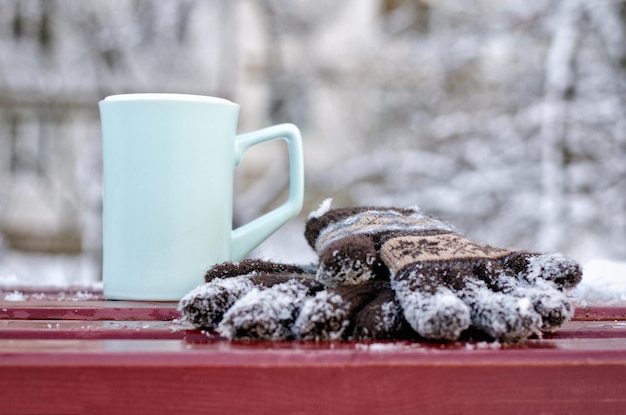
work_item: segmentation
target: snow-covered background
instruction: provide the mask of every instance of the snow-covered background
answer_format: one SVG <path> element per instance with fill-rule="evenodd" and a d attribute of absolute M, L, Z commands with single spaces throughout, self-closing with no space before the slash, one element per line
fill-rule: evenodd
<path fill-rule="evenodd" d="M 0 284 L 85 284 L 100 280 L 101 236 L 101 147 L 97 103 L 105 95 L 128 92 L 179 92 L 221 96 L 242 104 L 241 133 L 283 121 L 298 124 L 305 140 L 306 196 L 304 213 L 263 244 L 253 255 L 291 262 L 306 262 L 314 257 L 301 235 L 306 214 L 327 197 L 334 197 L 335 205 L 378 204 L 419 207 L 446 219 L 470 235 L 493 244 L 535 250 L 560 251 L 580 261 L 585 267 L 584 281 L 575 293 L 583 301 L 620 303 L 626 296 L 626 6 L 623 0 L 469 0 L 345 0 L 174 0 L 160 3 L 147 0 L 108 0 L 91 3 L 79 0 L 5 0 L 0 3 Z M 281 203 L 287 190 L 285 150 L 278 144 L 251 150 L 237 170 L 236 226 Z"/>

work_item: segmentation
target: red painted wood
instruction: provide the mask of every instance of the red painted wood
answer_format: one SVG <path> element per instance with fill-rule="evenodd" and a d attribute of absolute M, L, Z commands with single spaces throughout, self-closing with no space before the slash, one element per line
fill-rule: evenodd
<path fill-rule="evenodd" d="M 79 320 L 60 320 L 56 321 L 46 320 L 0 320 L 0 339 L 185 339 L 187 331 L 194 328 L 190 326 L 168 321 L 101 321 Z"/>
<path fill-rule="evenodd" d="M 626 377 L 622 368 L 609 364 L 586 367 L 573 365 L 532 367 L 521 365 L 507 367 L 475 365 L 442 366 L 407 364 L 388 367 L 382 365 L 366 366 L 340 366 L 218 367 L 196 366 L 184 367 L 164 366 L 65 366 L 45 368 L 21 367 L 8 379 L 0 377 L 0 387 L 7 399 L 3 399 L 3 409 L 10 414 L 47 414 L 70 413 L 108 414 L 144 413 L 157 414 L 189 413 L 196 414 L 444 414 L 622 414 L 626 401 L 623 388 Z M 33 392 L 26 394 L 23 387 L 26 383 Z"/>
<path fill-rule="evenodd" d="M 306 343 L 290 342 L 209 342 L 205 344 L 189 344 L 179 341 L 74 341 L 48 340 L 33 348 L 25 347 L 30 341 L 0 341 L 0 390 L 4 394 L 3 409 L 12 414 L 41 413 L 182 413 L 259 413 L 346 414 L 350 413 L 423 414 L 461 413 L 465 414 L 592 413 L 610 414 L 622 413 L 626 400 L 623 387 L 626 381 L 626 360 L 625 341 L 620 341 L 621 349 L 606 350 L 596 341 L 584 341 L 572 349 L 515 347 L 498 349 L 469 347 L 464 344 L 449 345 L 443 348 L 412 343 L 365 343 L 343 342 Z M 32 391 L 36 391 L 37 399 L 32 399 Z"/>
<path fill-rule="evenodd" d="M 580 320 L 578 321 L 589 320 L 595 321 L 604 320 L 608 321 L 613 320 L 626 320 L 626 307 L 622 306 L 611 307 L 599 306 L 590 306 L 588 307 L 579 307 L 575 309 L 573 320 Z"/>
<path fill-rule="evenodd" d="M 208 342 L 207 334 L 193 328 L 193 326 L 176 321 L 156 321 L 152 320 L 140 321 L 104 320 L 0 320 L 0 339 L 149 339 L 184 339 L 194 342 Z M 542 338 L 553 340 L 591 338 L 626 338 L 626 322 L 586 321 L 573 321 L 566 323 L 554 333 L 546 333 Z"/>
<path fill-rule="evenodd" d="M 626 338 L 626 321 L 592 321 L 578 320 L 564 323 L 558 330 L 553 333 L 544 334 L 544 338 L 549 339 L 570 339 L 593 338 L 603 339 L 614 338 Z"/>
<path fill-rule="evenodd" d="M 537 364 L 593 364 L 603 362 L 626 364 L 626 338 L 608 339 L 537 339 L 518 344 L 495 344 L 484 342 L 475 343 L 458 342 L 445 344 L 414 342 L 351 342 L 347 341 L 303 342 L 292 341 L 276 342 L 262 341 L 236 342 L 207 339 L 203 342 L 165 339 L 106 339 L 96 340 L 74 339 L 0 339 L 0 366 L 10 364 L 30 365 L 62 364 L 109 365 L 116 362 L 122 364 L 194 365 L 198 364 L 262 366 L 289 364 L 372 364 L 391 363 L 456 364 L 463 363 L 486 364 L 526 364 L 530 362 Z"/>
<path fill-rule="evenodd" d="M 23 301 L 11 301 L 1 300 L 0 305 L 0 319 L 64 320 L 172 320 L 180 317 L 180 313 L 176 310 L 177 302 L 149 302 L 86 300 L 76 301 L 33 300 Z"/>

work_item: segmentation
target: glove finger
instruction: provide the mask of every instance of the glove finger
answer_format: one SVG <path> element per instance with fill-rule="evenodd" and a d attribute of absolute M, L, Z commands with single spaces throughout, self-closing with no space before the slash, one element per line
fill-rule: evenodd
<path fill-rule="evenodd" d="M 515 291 L 512 294 L 519 298 L 528 298 L 536 311 L 542 318 L 541 331 L 551 331 L 557 328 L 572 317 L 574 312 L 574 306 L 564 293 L 556 288 L 547 281 L 538 280 L 534 287 L 520 287 Z"/>
<path fill-rule="evenodd" d="M 474 267 L 475 276 L 487 287 L 480 286 L 479 290 L 491 290 L 494 294 L 488 294 L 500 299 L 495 302 L 509 302 L 507 306 L 499 305 L 500 310 L 493 310 L 494 318 L 501 321 L 500 313 L 509 313 L 517 319 L 502 323 L 493 322 L 492 326 L 510 326 L 512 331 L 509 335 L 503 335 L 496 330 L 489 334 L 502 340 L 520 340 L 540 331 L 553 329 L 559 326 L 573 314 L 573 307 L 564 293 L 558 290 L 554 284 L 546 280 L 538 279 L 531 283 L 509 267 L 510 259 L 506 259 L 501 263 L 497 261 L 485 261 Z M 539 315 L 540 321 L 536 321 L 536 316 L 532 313 L 525 313 L 524 309 L 527 305 L 531 306 L 535 313 Z M 482 322 L 486 319 L 485 313 L 478 311 Z M 485 294 L 473 294 L 477 297 Z M 485 325 L 477 321 L 476 325 Z"/>
<path fill-rule="evenodd" d="M 439 263 L 419 263 L 415 262 L 405 267 L 392 276 L 392 286 L 402 307 L 405 318 L 410 325 L 420 336 L 435 340 L 456 340 L 471 324 L 469 307 L 445 284 L 449 282 L 451 269 L 445 264 Z M 454 279 L 461 284 L 463 278 Z"/>
<path fill-rule="evenodd" d="M 294 274 L 285 272 L 284 274 L 278 274 L 251 272 L 245 274 L 219 278 L 214 278 L 187 293 L 179 302 L 178 309 L 186 320 L 199 329 L 214 330 L 222 319 L 225 312 L 240 298 L 255 288 L 266 288 L 295 279 L 299 279 L 305 284 L 313 288 L 320 289 L 321 285 L 315 281 L 312 274 L 298 273 Z M 221 273 L 220 275 L 226 276 L 231 274 Z"/>
<path fill-rule="evenodd" d="M 506 259 L 502 266 L 498 263 L 489 261 L 475 268 L 476 274 L 491 290 L 505 293 L 519 299 L 527 298 L 536 312 L 541 316 L 542 322 L 540 330 L 552 330 L 560 325 L 572 316 L 574 308 L 564 292 L 558 289 L 554 282 L 539 278 L 530 281 L 525 278 L 520 278 L 520 274 L 506 266 L 510 263 L 510 259 Z"/>
<path fill-rule="evenodd" d="M 333 287 L 320 291 L 314 296 L 307 299 L 304 303 L 294 325 L 294 331 L 297 338 L 308 340 L 335 340 L 351 337 L 354 325 L 353 318 L 355 314 L 376 297 L 383 287 L 389 288 L 389 283 L 376 282 L 357 285 L 346 285 Z"/>
<path fill-rule="evenodd" d="M 577 262 L 558 253 L 554 254 L 540 254 L 520 253 L 511 256 L 505 260 L 504 266 L 516 273 L 520 278 L 532 284 L 539 280 L 544 280 L 551 281 L 559 290 L 563 291 L 571 289 L 577 285 L 582 279 L 582 270 L 580 266 Z"/>
<path fill-rule="evenodd" d="M 295 278 L 286 282 L 278 284 L 266 289 L 254 288 L 234 303 L 225 313 L 217 329 L 218 333 L 230 339 L 251 339 L 284 340 L 293 338 L 292 326 L 306 297 L 311 295 L 317 286 L 303 283 L 302 279 Z"/>
<path fill-rule="evenodd" d="M 387 288 L 380 291 L 378 295 L 366 305 L 355 315 L 353 324 L 354 328 L 352 337 L 356 339 L 394 339 L 409 338 L 415 335 L 404 318 L 401 307 L 395 295 L 395 293 L 391 288 Z"/>
<path fill-rule="evenodd" d="M 375 273 L 377 253 L 373 241 L 367 235 L 350 235 L 330 244 L 321 251 L 319 257 L 319 266 L 316 277 L 318 281 L 327 286 L 360 284 L 376 277 Z"/>
<path fill-rule="evenodd" d="M 480 330 L 495 339 L 509 342 L 522 340 L 539 333 L 543 323 L 542 316 L 536 312 L 533 304 L 528 297 L 520 297 L 502 292 L 495 292 L 488 288 L 484 283 L 477 281 L 473 284 L 469 284 L 463 296 L 464 301 L 468 304 L 471 310 L 472 326 Z"/>
<path fill-rule="evenodd" d="M 298 265 L 276 263 L 269 261 L 254 259 L 248 259 L 238 262 L 225 262 L 209 268 L 205 275 L 205 281 L 210 283 L 213 279 L 220 278 L 229 278 L 242 275 L 248 275 L 265 274 L 265 279 L 270 275 L 299 274 L 314 273 L 315 269 L 311 267 Z"/>
<path fill-rule="evenodd" d="M 199 329 L 213 330 L 222 318 L 225 311 L 233 305 L 237 299 L 244 295 L 255 287 L 255 285 L 248 276 L 239 276 L 235 277 L 222 279 L 215 279 L 210 282 L 201 285 L 186 294 L 179 302 L 178 309 L 186 320 Z"/>

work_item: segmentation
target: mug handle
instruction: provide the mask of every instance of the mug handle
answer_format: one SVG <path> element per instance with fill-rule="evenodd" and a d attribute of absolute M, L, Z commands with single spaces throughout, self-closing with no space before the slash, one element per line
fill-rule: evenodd
<path fill-rule="evenodd" d="M 304 176 L 302 146 L 302 141 L 299 129 L 294 124 L 281 124 L 235 136 L 235 166 L 238 166 L 246 150 L 254 145 L 277 139 L 287 140 L 290 166 L 289 195 L 287 201 L 275 209 L 232 231 L 231 244 L 231 259 L 236 261 L 243 259 L 246 255 L 287 222 L 296 216 L 302 210 L 304 191 Z"/>

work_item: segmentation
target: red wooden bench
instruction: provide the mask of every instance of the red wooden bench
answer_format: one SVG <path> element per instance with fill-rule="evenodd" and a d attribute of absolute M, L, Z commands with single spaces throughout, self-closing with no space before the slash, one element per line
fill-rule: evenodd
<path fill-rule="evenodd" d="M 105 301 L 98 290 L 72 290 L 46 291 L 16 288 L 0 291 L 0 414 L 126 414 L 130 413 L 304 414 L 626 414 L 626 307 L 577 308 L 574 319 L 553 334 L 514 345 L 480 342 L 460 342 L 449 344 L 406 342 L 233 342 L 211 337 L 177 321 L 176 303 Z"/>

